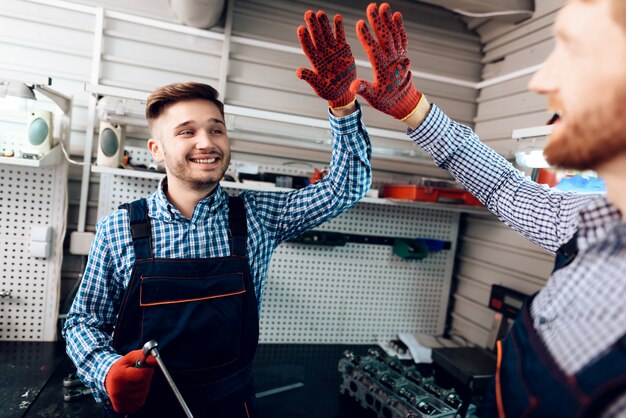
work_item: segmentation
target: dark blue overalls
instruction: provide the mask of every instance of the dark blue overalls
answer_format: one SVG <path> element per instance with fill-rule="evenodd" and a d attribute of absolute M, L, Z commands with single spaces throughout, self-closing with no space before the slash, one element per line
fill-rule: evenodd
<path fill-rule="evenodd" d="M 161 357 L 187 404 L 195 417 L 228 418 L 249 418 L 254 416 L 255 399 L 251 365 L 257 347 L 259 327 L 257 303 L 246 254 L 247 224 L 242 198 L 230 197 L 229 202 L 229 224 L 231 256 L 215 258 L 166 259 L 153 257 L 150 236 L 150 222 L 145 198 L 122 206 L 129 211 L 132 236 L 136 259 L 129 284 L 119 313 L 113 337 L 113 346 L 121 355 L 140 348 L 149 340 L 156 339 Z M 144 407 L 130 417 L 184 417 L 184 412 L 158 368 L 152 380 L 150 392 Z"/>
<path fill-rule="evenodd" d="M 505 339 L 498 344 L 497 367 L 495 381 L 486 394 L 480 418 L 547 418 L 600 417 L 605 408 L 626 392 L 626 336 L 622 337 L 602 355 L 573 376 L 564 373 L 546 347 L 534 327 L 530 312 L 533 296 L 526 301 L 511 330 Z M 557 254 L 554 272 L 570 263 L 576 255 L 576 234 L 572 240 L 563 246 Z"/>

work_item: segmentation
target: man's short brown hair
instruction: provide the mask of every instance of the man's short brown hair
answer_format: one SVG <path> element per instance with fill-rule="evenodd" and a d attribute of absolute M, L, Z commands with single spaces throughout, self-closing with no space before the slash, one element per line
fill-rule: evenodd
<path fill-rule="evenodd" d="M 174 83 L 158 88 L 149 95 L 146 105 L 146 117 L 152 130 L 153 121 L 157 119 L 165 110 L 169 106 L 178 102 L 199 99 L 210 101 L 215 104 L 224 119 L 224 104 L 218 99 L 219 95 L 218 91 L 209 85 L 203 83 L 193 82 L 187 82 L 183 83 Z"/>

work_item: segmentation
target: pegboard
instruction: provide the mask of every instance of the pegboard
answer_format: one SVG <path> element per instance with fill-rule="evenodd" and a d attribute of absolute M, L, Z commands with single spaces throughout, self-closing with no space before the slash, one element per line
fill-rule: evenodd
<path fill-rule="evenodd" d="M 458 233 L 459 212 L 413 207 L 361 202 L 343 214 L 316 228 L 320 230 L 389 237 L 427 238 L 451 241 L 451 249 L 433 253 L 422 260 L 404 260 L 395 255 L 391 246 L 350 243 L 340 247 L 326 247 L 286 242 L 276 249 L 268 273 L 268 282 L 261 312 L 261 328 L 260 341 L 268 343 L 371 343 L 396 336 L 400 332 L 418 332 L 430 334 L 441 334 L 444 327 Z M 101 174 L 99 217 L 104 216 L 114 210 L 122 203 L 131 201 L 154 192 L 158 186 L 158 180 L 108 174 Z M 230 194 L 239 194 L 241 190 L 225 189 Z M 273 172 L 280 172 L 280 167 L 273 167 Z"/>
<path fill-rule="evenodd" d="M 118 208 L 120 204 L 131 202 L 152 193 L 157 190 L 159 182 L 157 179 L 149 179 L 127 176 L 122 176 L 106 174 L 100 174 L 100 181 L 98 207 L 98 220 L 104 217 Z"/>
<path fill-rule="evenodd" d="M 276 343 L 371 343 L 396 336 L 400 332 L 417 332 L 440 335 L 443 331 L 458 231 L 459 213 L 367 203 L 358 203 L 355 207 L 317 228 L 323 230 L 376 236 L 413 238 L 422 237 L 449 241 L 453 244 L 450 250 L 432 253 L 423 260 L 404 260 L 394 254 L 391 246 L 349 243 L 344 246 L 328 247 L 286 242 L 276 250 L 269 272 L 269 279 L 261 315 L 262 341 Z"/>
<path fill-rule="evenodd" d="M 66 213 L 67 164 L 64 162 L 53 167 L 39 168 L 4 164 L 0 166 L 0 181 L 6 192 L 0 194 L 0 263 L 2 275 L 0 283 L 0 340 L 19 340 L 54 341 L 57 337 L 57 324 L 64 231 L 65 231 Z M 39 226 L 48 225 L 52 227 L 49 258 L 43 258 L 29 256 L 30 231 L 33 225 Z"/>

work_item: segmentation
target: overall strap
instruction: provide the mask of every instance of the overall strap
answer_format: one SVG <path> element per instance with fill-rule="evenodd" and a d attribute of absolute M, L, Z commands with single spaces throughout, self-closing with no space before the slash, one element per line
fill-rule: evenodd
<path fill-rule="evenodd" d="M 247 221 L 245 211 L 244 202 L 242 198 L 238 197 L 229 196 L 229 229 L 231 236 L 231 255 L 246 257 L 247 226 Z"/>
<path fill-rule="evenodd" d="M 151 235 L 150 220 L 148 214 L 147 200 L 143 198 L 130 203 L 126 203 L 119 206 L 119 209 L 126 209 L 129 213 L 131 232 L 136 260 L 152 258 L 151 242 L 150 241 Z"/>
<path fill-rule="evenodd" d="M 578 235 L 578 230 L 570 240 L 561 246 L 557 251 L 555 259 L 555 264 L 552 273 L 570 264 L 574 260 L 578 253 L 577 239 Z"/>

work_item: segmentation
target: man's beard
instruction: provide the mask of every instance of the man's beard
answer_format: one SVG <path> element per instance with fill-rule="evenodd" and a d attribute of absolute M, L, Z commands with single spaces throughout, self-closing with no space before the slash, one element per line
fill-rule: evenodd
<path fill-rule="evenodd" d="M 609 105 L 604 109 L 594 108 L 575 120 L 571 119 L 566 121 L 561 137 L 550 141 L 544 150 L 544 155 L 549 164 L 556 167 L 578 170 L 594 170 L 621 154 L 626 152 L 626 88 L 622 88 L 618 91 L 613 93 Z"/>
<path fill-rule="evenodd" d="M 172 175 L 189 186 L 191 189 L 201 191 L 211 187 L 219 182 L 224 175 L 229 165 L 229 160 L 224 162 L 221 170 L 213 172 L 209 177 L 204 176 L 200 177 L 195 177 L 189 166 L 182 164 L 172 164 L 168 166 Z"/>

